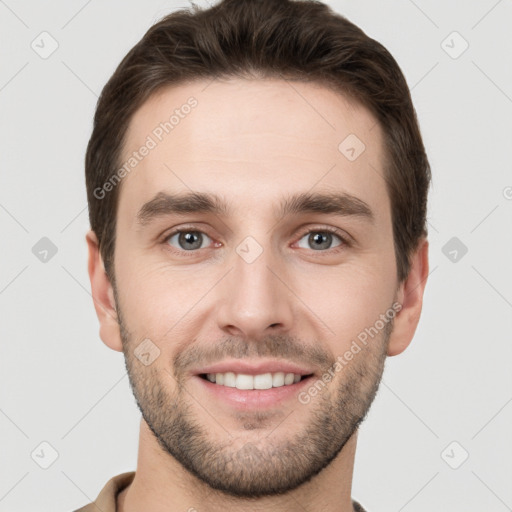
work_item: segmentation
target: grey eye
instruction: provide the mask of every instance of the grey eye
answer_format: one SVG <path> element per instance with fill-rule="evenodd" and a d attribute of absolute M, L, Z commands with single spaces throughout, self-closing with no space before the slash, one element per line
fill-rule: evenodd
<path fill-rule="evenodd" d="M 311 231 L 302 237 L 299 243 L 299 247 L 316 250 L 329 249 L 341 245 L 342 241 L 340 237 L 334 234 L 327 231 L 319 231 Z M 306 243 L 311 245 L 308 247 L 300 246 L 300 242 L 307 237 Z M 333 237 L 341 241 L 336 246 L 332 246 Z"/>
<path fill-rule="evenodd" d="M 205 240 L 205 236 L 208 240 L 209 238 L 207 235 L 199 231 L 187 230 L 189 231 L 179 231 L 168 237 L 168 242 L 175 247 L 177 247 L 170 242 L 177 236 L 178 249 L 189 251 L 203 248 L 203 243 Z"/>

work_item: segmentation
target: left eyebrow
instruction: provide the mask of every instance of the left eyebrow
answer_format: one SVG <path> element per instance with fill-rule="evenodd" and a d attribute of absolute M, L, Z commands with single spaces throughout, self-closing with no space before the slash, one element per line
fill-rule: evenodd
<path fill-rule="evenodd" d="M 144 204 L 138 212 L 136 217 L 139 225 L 144 226 L 156 219 L 174 214 L 180 215 L 196 213 L 212 213 L 216 215 L 228 216 L 231 210 L 223 198 L 213 193 L 196 192 L 171 194 L 160 191 L 154 198 Z M 362 218 L 374 223 L 375 216 L 368 204 L 362 200 L 346 192 L 324 193 L 306 193 L 295 194 L 282 200 L 278 209 L 275 213 L 277 218 L 296 214 L 313 213 L 332 214 L 340 216 L 353 216 Z"/>
<path fill-rule="evenodd" d="M 301 193 L 293 195 L 283 201 L 280 206 L 279 216 L 284 217 L 288 215 L 306 213 L 313 213 L 332 214 L 343 217 L 352 216 L 363 218 L 372 223 L 375 219 L 374 214 L 370 207 L 367 203 L 353 195 L 345 192 L 333 192 L 331 193 Z"/>

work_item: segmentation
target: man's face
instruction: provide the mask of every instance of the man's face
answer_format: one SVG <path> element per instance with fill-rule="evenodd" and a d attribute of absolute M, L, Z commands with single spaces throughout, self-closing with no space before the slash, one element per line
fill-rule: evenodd
<path fill-rule="evenodd" d="M 276 80 L 256 81 L 239 80 L 199 82 L 166 89 L 146 102 L 133 117 L 124 147 L 123 162 L 151 138 L 156 144 L 123 181 L 118 205 L 115 250 L 116 303 L 129 378 L 142 415 L 163 449 L 203 482 L 234 496 L 257 497 L 284 492 L 303 484 L 333 460 L 354 433 L 370 407 L 381 379 L 392 322 L 378 322 L 396 300 L 397 282 L 390 204 L 384 181 L 382 131 L 369 111 L 318 85 Z M 172 195 L 197 194 L 217 195 L 228 211 L 172 211 L 164 199 L 142 208 L 160 193 Z M 336 203 L 346 209 L 319 210 L 318 203 L 289 203 L 298 194 L 351 196 L 352 202 Z M 168 133 L 154 129 L 192 96 L 198 101 Z M 302 374 L 302 381 L 283 385 L 282 373 Z M 351 357 L 344 355 L 357 341 L 360 350 Z M 214 373 L 223 384 L 210 382 L 203 374 Z M 237 389 L 255 383 L 259 387 L 276 386 L 269 389 Z M 282 206 L 301 205 L 282 216 Z M 322 376 L 331 369 L 330 383 Z"/>

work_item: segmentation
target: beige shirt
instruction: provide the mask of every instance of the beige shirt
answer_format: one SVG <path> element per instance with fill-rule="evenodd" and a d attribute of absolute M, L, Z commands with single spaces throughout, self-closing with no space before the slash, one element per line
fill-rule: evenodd
<path fill-rule="evenodd" d="M 117 508 L 116 504 L 117 496 L 124 488 L 130 485 L 135 475 L 135 471 L 131 471 L 112 477 L 105 485 L 94 502 L 74 511 L 75 512 L 116 512 Z"/>
<path fill-rule="evenodd" d="M 126 487 L 131 483 L 135 475 L 135 471 L 131 471 L 115 476 L 108 481 L 103 488 L 94 502 L 74 511 L 75 512 L 116 512 L 117 510 L 116 503 L 117 495 Z M 366 512 L 360 504 L 353 500 L 354 512 Z"/>

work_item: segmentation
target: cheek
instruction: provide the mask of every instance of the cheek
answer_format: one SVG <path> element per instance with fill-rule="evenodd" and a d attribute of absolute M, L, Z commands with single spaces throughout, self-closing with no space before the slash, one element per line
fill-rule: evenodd
<path fill-rule="evenodd" d="M 322 276 L 318 275 L 301 284 L 298 295 L 303 298 L 304 302 L 316 315 L 310 315 L 310 318 L 320 318 L 316 322 L 322 322 L 328 327 L 327 338 L 333 340 L 340 350 L 351 342 L 361 332 L 373 325 L 392 305 L 394 296 L 394 287 L 393 274 L 386 265 L 382 265 L 369 261 L 367 265 L 351 264 L 334 269 Z"/>
<path fill-rule="evenodd" d="M 143 261 L 138 262 L 132 261 L 120 265 L 116 273 L 123 311 L 127 322 L 131 330 L 141 336 L 153 336 L 157 339 L 164 336 L 181 319 L 186 316 L 215 281 L 212 276 L 208 277 L 194 270 L 172 269 L 165 263 Z"/>

